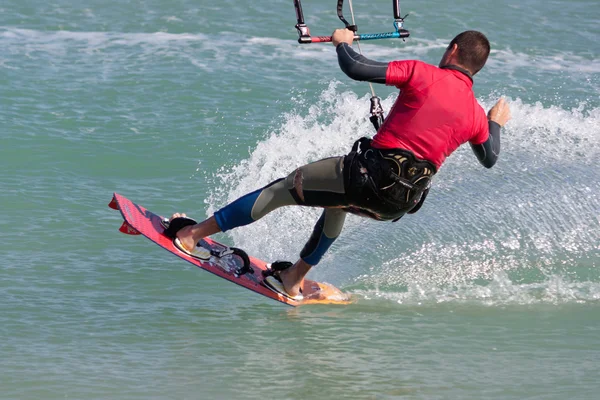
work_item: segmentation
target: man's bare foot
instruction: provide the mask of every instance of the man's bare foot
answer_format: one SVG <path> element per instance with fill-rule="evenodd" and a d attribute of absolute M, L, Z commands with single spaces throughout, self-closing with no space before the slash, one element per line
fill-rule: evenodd
<path fill-rule="evenodd" d="M 194 250 L 198 242 L 206 237 L 222 231 L 218 225 L 214 216 L 213 216 L 195 225 L 190 225 L 183 228 L 177 232 L 176 236 L 183 248 L 189 251 Z M 185 213 L 176 213 L 171 216 L 169 221 L 179 217 L 187 217 Z"/>
<path fill-rule="evenodd" d="M 300 294 L 300 290 L 305 276 L 308 272 L 312 266 L 300 259 L 293 266 L 289 268 L 279 272 L 279 276 L 287 293 L 292 297 L 294 297 Z"/>
<path fill-rule="evenodd" d="M 184 213 L 174 213 L 169 220 L 169 222 L 176 218 L 182 217 L 186 217 L 188 216 Z"/>
<path fill-rule="evenodd" d="M 192 232 L 194 225 L 184 227 L 177 232 L 176 236 L 180 243 L 182 247 L 188 251 L 192 251 L 196 246 L 197 242 L 194 238 Z M 170 221 L 176 218 L 183 217 L 187 217 L 186 213 L 174 213 L 169 220 Z"/>

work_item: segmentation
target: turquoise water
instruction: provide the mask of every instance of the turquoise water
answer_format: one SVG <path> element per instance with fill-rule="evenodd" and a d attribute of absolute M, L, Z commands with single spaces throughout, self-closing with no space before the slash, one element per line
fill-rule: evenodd
<path fill-rule="evenodd" d="M 120 215 L 106 206 L 115 190 L 163 216 L 181 210 L 200 219 L 243 194 L 280 177 L 299 165 L 327 156 L 345 153 L 358 136 L 373 133 L 368 121 L 368 86 L 348 80 L 339 69 L 332 45 L 297 45 L 293 2 L 123 1 L 6 1 L 0 4 L 0 156 L 4 172 L 0 177 L 2 217 L 0 235 L 0 399 L 264 399 L 597 399 L 600 388 L 600 176 L 597 169 L 600 152 L 600 8 L 596 1 L 416 2 L 401 2 L 412 36 L 406 41 L 377 41 L 363 44 L 363 53 L 377 61 L 414 57 L 436 64 L 449 40 L 462 29 L 481 29 L 494 46 L 490 61 L 474 82 L 476 95 L 486 109 L 502 94 L 510 100 L 514 118 L 504 130 L 501 160 L 492 170 L 481 168 L 467 147 L 453 154 L 436 177 L 435 185 L 422 211 L 393 225 L 350 217 L 340 238 L 310 277 L 335 284 L 358 297 L 357 303 L 347 307 L 319 306 L 290 309 L 194 268 L 141 238 L 119 234 Z M 216 237 L 263 259 L 293 259 L 301 249 L 320 212 L 291 207 L 276 211 L 256 224 Z M 378 0 L 353 4 L 361 32 L 390 31 L 390 1 Z M 333 2 L 303 1 L 305 16 L 313 34 L 326 35 L 339 26 Z M 376 86 L 387 110 L 392 105 L 396 90 Z"/>

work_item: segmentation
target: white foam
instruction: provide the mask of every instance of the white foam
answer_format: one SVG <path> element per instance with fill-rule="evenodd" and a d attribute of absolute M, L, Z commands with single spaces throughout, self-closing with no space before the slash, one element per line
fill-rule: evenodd
<path fill-rule="evenodd" d="M 488 62 L 486 66 L 486 72 L 514 75 L 518 72 L 527 72 L 532 70 L 553 72 L 551 71 L 566 72 L 569 77 L 589 77 L 600 72 L 600 59 L 591 57 L 585 57 L 569 51 L 557 50 L 552 53 L 539 54 L 519 52 L 508 48 L 493 48 Z M 375 60 L 386 61 L 397 59 L 423 59 L 428 62 L 437 63 L 443 54 L 451 39 L 436 39 L 432 40 L 412 38 L 406 42 L 370 42 L 361 44 L 363 51 L 366 56 Z M 283 39 L 260 37 L 246 39 L 246 45 L 252 47 L 256 45 L 271 49 L 262 55 L 267 56 L 272 53 L 274 49 L 281 54 L 291 58 L 320 60 L 326 62 L 335 61 L 335 55 L 331 50 L 329 44 L 309 45 L 299 45 L 292 41 Z"/>
<path fill-rule="evenodd" d="M 436 179 L 433 194 L 417 217 L 409 217 L 397 224 L 389 225 L 350 216 L 342 234 L 313 276 L 339 284 L 354 275 L 354 284 L 370 287 L 385 287 L 384 296 L 396 296 L 403 301 L 418 301 L 418 293 L 432 301 L 492 299 L 493 303 L 514 302 L 592 301 L 598 299 L 598 282 L 563 278 L 577 273 L 582 268 L 580 260 L 587 260 L 585 265 L 597 263 L 600 246 L 600 177 L 593 172 L 600 149 L 598 135 L 600 110 L 583 104 L 571 110 L 526 103 L 516 98 L 510 101 L 514 118 L 503 134 L 503 151 L 499 165 L 489 172 L 481 168 L 468 148 L 464 148 L 450 157 Z M 368 118 L 368 97 L 345 91 L 341 83 L 332 83 L 312 106 L 300 94 L 294 95 L 298 111 L 284 116 L 281 124 L 265 134 L 246 160 L 231 166 L 225 166 L 214 179 L 216 188 L 208 200 L 210 213 L 241 196 L 291 172 L 295 167 L 324 157 L 345 154 L 358 136 L 374 133 Z M 286 207 L 275 211 L 256 223 L 229 232 L 235 244 L 264 259 L 296 259 L 320 214 L 320 210 Z M 520 274 L 542 274 L 546 280 L 516 284 L 505 277 L 513 271 Z M 383 101 L 385 110 L 389 110 L 395 96 L 390 96 Z M 492 281 L 486 286 L 474 284 L 478 280 Z M 481 102 L 487 109 L 493 102 L 485 99 Z M 566 171 L 556 171 L 557 166 L 564 166 Z"/>
<path fill-rule="evenodd" d="M 423 293 L 434 301 L 452 298 L 484 299 L 486 290 L 495 290 L 498 299 L 526 297 L 539 285 L 550 293 L 558 286 L 561 299 L 596 299 L 598 291 L 595 277 L 589 281 L 568 280 L 581 269 L 581 260 L 596 267 L 600 250 L 600 185 L 596 162 L 600 153 L 600 107 L 583 103 L 572 109 L 511 99 L 513 119 L 503 132 L 502 157 L 496 168 L 483 172 L 467 147 L 451 156 L 436 178 L 435 187 L 423 210 L 397 224 L 391 225 L 350 217 L 340 238 L 314 273 L 338 284 L 349 277 L 369 276 L 355 282 L 367 286 L 388 286 L 402 298 L 417 299 L 414 293 Z M 294 95 L 295 111 L 282 116 L 282 121 L 263 135 L 246 160 L 223 167 L 213 179 L 217 188 L 207 200 L 210 213 L 241 196 L 287 174 L 297 166 L 328 156 L 346 154 L 356 138 L 374 133 L 368 118 L 368 96 L 359 97 L 339 83 L 332 83 L 314 103 L 300 92 Z M 220 33 L 214 36 L 198 34 L 43 31 L 0 27 L 0 42 L 9 54 L 22 53 L 34 58 L 37 51 L 59 55 L 72 51 L 95 53 L 125 47 L 141 48 L 140 59 L 153 54 L 168 54 L 189 59 L 191 63 L 207 70 L 215 59 L 219 65 L 242 51 L 277 62 L 284 59 L 311 59 L 311 68 L 330 68 L 336 61 L 330 45 L 300 46 L 295 41 L 272 38 L 241 37 L 237 34 Z M 289 207 L 274 212 L 257 223 L 230 232 L 235 244 L 264 259 L 296 259 L 320 214 L 319 210 Z M 584 79 L 600 71 L 598 60 L 560 50 L 552 54 L 534 55 L 499 49 L 492 54 L 489 67 L 516 72 L 521 68 L 563 71 L 579 71 Z M 371 58 L 439 58 L 447 40 L 417 40 L 391 45 L 367 44 L 364 52 Z M 529 283 L 507 285 L 503 278 L 515 272 L 542 272 L 547 279 Z M 496 98 L 481 99 L 484 108 L 489 108 Z M 472 282 L 481 278 L 493 283 L 483 287 Z M 395 96 L 390 96 L 382 102 L 388 111 Z M 15 68 L 1 59 L 0 68 Z"/>
<path fill-rule="evenodd" d="M 70 51 L 78 51 L 90 54 L 122 46 L 132 47 L 139 46 L 145 47 L 147 53 L 154 53 L 159 51 L 176 52 L 170 47 L 176 44 L 183 46 L 196 43 L 203 43 L 207 40 L 204 34 L 176 34 L 164 32 L 144 33 L 89 32 L 60 30 L 56 31 L 43 31 L 15 28 L 0 28 L 0 41 L 9 52 L 14 54 L 23 53 L 30 55 L 35 52 L 41 52 L 61 56 Z"/>
<path fill-rule="evenodd" d="M 600 59 L 581 56 L 568 51 L 562 51 L 552 54 L 528 54 L 521 52 L 516 52 L 508 48 L 506 49 L 492 50 L 491 55 L 486 68 L 501 69 L 511 74 L 520 68 L 534 68 L 539 71 L 566 71 L 569 75 L 578 73 L 588 75 L 600 73 Z"/>
<path fill-rule="evenodd" d="M 503 135 L 508 148 L 513 144 L 518 144 L 519 148 L 528 150 L 538 156 L 542 155 L 545 160 L 567 159 L 569 161 L 579 160 L 590 160 L 597 157 L 600 152 L 600 137 L 597 133 L 600 129 L 600 108 L 591 108 L 584 102 L 580 103 L 578 107 L 567 110 L 557 106 L 546 107 L 539 102 L 532 104 L 526 104 L 519 99 L 509 100 L 511 104 L 512 120 L 508 123 Z M 494 105 L 495 98 L 491 101 L 487 100 L 482 102 L 482 106 L 487 109 Z"/>
<path fill-rule="evenodd" d="M 243 195 L 290 173 L 295 167 L 330 156 L 344 154 L 355 140 L 357 131 L 369 132 L 372 128 L 366 117 L 367 111 L 354 93 L 346 93 L 340 97 L 336 91 L 337 84 L 333 83 L 321 94 L 321 98 L 314 105 L 306 106 L 299 104 L 299 108 L 307 111 L 306 117 L 296 113 L 285 114 L 283 124 L 274 131 L 268 132 L 265 139 L 259 142 L 249 158 L 234 166 L 227 166 L 218 174 L 216 187 L 226 187 L 226 191 L 216 191 L 208 198 L 209 213 Z M 232 231 L 236 244 L 270 260 L 298 254 L 320 213 L 318 210 L 291 207 L 287 207 L 274 212 L 262 220 L 249 226 Z M 278 241 L 272 241 L 273 237 L 277 237 Z"/>
<path fill-rule="evenodd" d="M 192 44 L 202 50 L 221 54 L 221 61 L 230 55 L 235 57 L 241 44 L 241 51 L 259 58 L 270 60 L 307 59 L 313 60 L 326 67 L 336 63 L 335 53 L 329 44 L 299 45 L 293 38 L 256 37 L 239 35 L 239 32 L 217 32 L 213 34 L 191 33 L 169 33 L 165 32 L 143 33 L 61 31 L 45 31 L 7 27 L 0 27 L 0 40 L 12 52 L 20 52 L 24 49 L 64 54 L 70 48 L 83 46 L 88 53 L 116 46 L 144 46 L 147 52 L 172 51 L 168 54 L 181 54 L 181 48 L 169 49 L 169 46 L 186 46 Z M 494 48 L 486 68 L 493 72 L 501 72 L 511 76 L 523 70 L 534 70 L 565 72 L 570 79 L 588 79 L 600 73 L 600 59 L 576 54 L 569 51 L 557 50 L 553 53 L 542 54 L 518 52 L 508 48 Z M 362 43 L 363 49 L 368 57 L 382 61 L 397 59 L 421 59 L 434 63 L 438 61 L 451 38 L 430 40 L 417 38 L 412 38 L 406 42 L 395 41 Z M 189 57 L 197 57 L 196 50 L 185 55 Z M 178 22 L 175 17 L 164 17 L 171 22 Z"/>
<path fill-rule="evenodd" d="M 97 32 L 65 31 L 41 31 L 28 29 L 10 28 L 0 28 L 0 39 L 9 54 L 23 54 L 32 59 L 43 57 L 46 53 L 56 59 L 61 58 L 70 52 L 82 53 L 87 57 L 105 53 L 101 64 L 103 69 L 110 69 L 112 64 L 118 64 L 123 58 L 119 56 L 111 57 L 107 54 L 113 51 L 118 54 L 125 47 L 136 47 L 139 51 L 135 59 L 127 58 L 130 63 L 145 63 L 148 58 L 156 55 L 186 58 L 192 64 L 203 70 L 212 71 L 212 65 L 225 64 L 227 44 L 232 42 L 227 35 L 212 37 L 199 33 L 195 34 L 184 33 L 178 34 L 163 32 L 141 33 Z M 202 48 L 203 57 L 198 57 L 197 48 Z M 91 63 L 95 63 L 95 58 L 87 58 Z"/>
<path fill-rule="evenodd" d="M 206 35 L 185 33 L 177 34 L 165 32 L 141 33 L 98 32 L 72 31 L 63 30 L 53 31 L 41 31 L 28 29 L 14 28 L 0 28 L 0 38 L 35 43 L 46 43 L 71 41 L 78 42 L 86 42 L 94 46 L 100 46 L 115 41 L 120 44 L 127 45 L 137 45 L 141 43 L 161 44 L 175 42 L 201 41 L 206 40 Z"/>
<path fill-rule="evenodd" d="M 600 299 L 600 282 L 575 282 L 566 277 L 559 275 L 552 275 L 543 280 L 532 283 L 519 284 L 510 279 L 506 273 L 499 272 L 487 284 L 475 284 L 471 283 L 453 286 L 427 285 L 413 284 L 407 287 L 406 291 L 388 291 L 375 289 L 363 290 L 355 290 L 351 293 L 367 300 L 374 299 L 382 299 L 408 305 L 423 305 L 445 303 L 467 304 L 472 303 L 493 306 L 544 304 L 599 303 Z"/>

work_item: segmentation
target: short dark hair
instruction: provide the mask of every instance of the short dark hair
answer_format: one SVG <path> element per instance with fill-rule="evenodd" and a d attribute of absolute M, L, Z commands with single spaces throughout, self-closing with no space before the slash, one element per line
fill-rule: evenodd
<path fill-rule="evenodd" d="M 481 32 L 469 30 L 461 33 L 452 40 L 448 48 L 452 48 L 454 44 L 458 44 L 458 62 L 464 67 L 470 70 L 474 74 L 481 70 L 485 64 L 490 53 L 490 43 L 486 36 Z"/>

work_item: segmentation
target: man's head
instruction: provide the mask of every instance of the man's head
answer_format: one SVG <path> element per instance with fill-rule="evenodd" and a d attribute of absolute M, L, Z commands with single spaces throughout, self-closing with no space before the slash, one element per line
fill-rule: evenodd
<path fill-rule="evenodd" d="M 456 36 L 450 43 L 440 62 L 440 67 L 448 65 L 455 65 L 466 69 L 474 75 L 484 67 L 490 52 L 490 44 L 485 35 L 477 31 L 465 31 Z"/>

